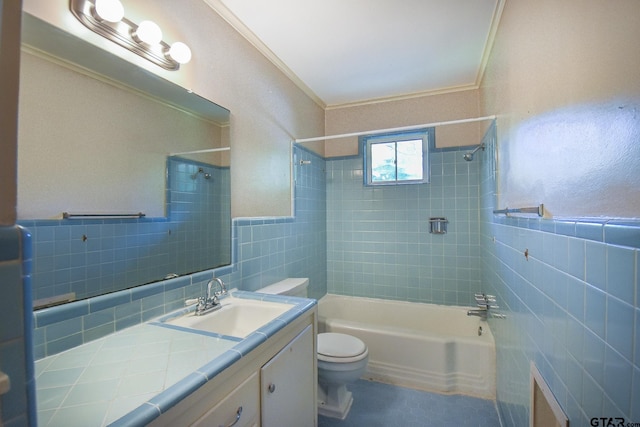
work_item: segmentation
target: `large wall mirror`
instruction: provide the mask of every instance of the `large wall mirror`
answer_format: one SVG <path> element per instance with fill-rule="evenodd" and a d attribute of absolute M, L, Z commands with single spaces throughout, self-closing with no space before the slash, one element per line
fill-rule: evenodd
<path fill-rule="evenodd" d="M 18 156 L 18 223 L 29 228 L 33 236 L 33 296 L 35 308 L 86 298 L 229 264 L 231 259 L 230 171 L 229 156 L 229 111 L 218 105 L 29 15 L 24 12 L 20 92 Z"/>

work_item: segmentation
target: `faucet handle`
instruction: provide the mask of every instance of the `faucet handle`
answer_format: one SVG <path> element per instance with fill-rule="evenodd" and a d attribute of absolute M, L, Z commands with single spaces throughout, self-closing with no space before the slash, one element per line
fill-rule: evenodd
<path fill-rule="evenodd" d="M 496 300 L 495 296 L 491 295 L 487 295 L 483 293 L 481 294 L 476 293 L 474 296 L 475 299 L 478 304 L 487 305 L 488 303 L 492 303 L 496 302 Z"/>
<path fill-rule="evenodd" d="M 499 307 L 498 305 L 490 304 L 490 301 L 486 301 L 482 302 L 478 302 L 477 305 L 479 308 L 490 309 L 498 309 Z"/>
<path fill-rule="evenodd" d="M 198 303 L 199 302 L 199 298 L 192 298 L 194 299 L 189 299 L 185 300 L 185 306 L 190 306 Z"/>
<path fill-rule="evenodd" d="M 185 306 L 189 306 L 196 305 L 196 304 L 200 307 L 205 305 L 205 298 L 203 297 L 197 297 L 199 298 L 187 299 L 185 302 Z"/>

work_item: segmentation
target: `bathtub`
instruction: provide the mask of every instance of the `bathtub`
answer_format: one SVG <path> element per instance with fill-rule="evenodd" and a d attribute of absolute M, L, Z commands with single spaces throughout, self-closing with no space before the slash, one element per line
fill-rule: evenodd
<path fill-rule="evenodd" d="M 365 342 L 369 350 L 369 363 L 364 378 L 412 388 L 443 393 L 462 394 L 488 399 L 496 399 L 496 373 L 494 340 L 487 322 L 477 317 L 467 316 L 468 307 L 449 306 L 327 294 L 318 302 L 318 332 L 338 332 L 353 335 Z"/>

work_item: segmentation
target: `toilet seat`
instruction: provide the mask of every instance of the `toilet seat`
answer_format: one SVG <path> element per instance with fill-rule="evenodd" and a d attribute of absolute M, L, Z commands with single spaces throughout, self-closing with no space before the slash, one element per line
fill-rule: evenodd
<path fill-rule="evenodd" d="M 350 335 L 338 333 L 320 333 L 317 337 L 317 356 L 319 361 L 335 363 L 347 363 L 356 362 L 365 359 L 368 355 L 368 350 L 364 342 L 356 337 Z"/>

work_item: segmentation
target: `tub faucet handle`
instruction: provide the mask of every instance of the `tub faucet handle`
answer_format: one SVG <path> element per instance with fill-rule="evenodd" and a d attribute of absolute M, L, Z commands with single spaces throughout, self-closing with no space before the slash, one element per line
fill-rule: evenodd
<path fill-rule="evenodd" d="M 477 305 L 479 308 L 488 309 L 495 309 L 499 308 L 499 306 L 494 304 L 491 304 L 491 301 L 479 301 L 478 300 Z"/>
<path fill-rule="evenodd" d="M 476 301 L 479 305 L 487 305 L 488 303 L 492 303 L 496 302 L 496 300 L 495 296 L 491 295 L 487 295 L 483 293 L 481 294 L 475 293 L 474 297 Z"/>

